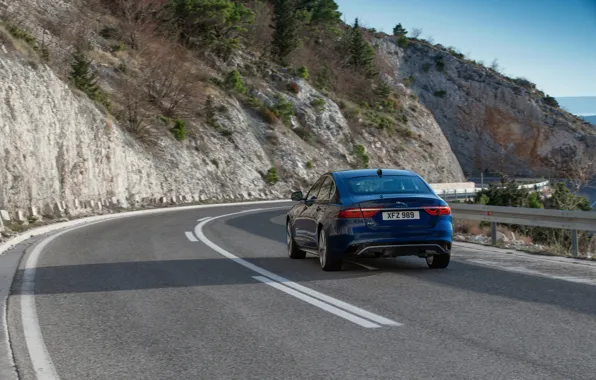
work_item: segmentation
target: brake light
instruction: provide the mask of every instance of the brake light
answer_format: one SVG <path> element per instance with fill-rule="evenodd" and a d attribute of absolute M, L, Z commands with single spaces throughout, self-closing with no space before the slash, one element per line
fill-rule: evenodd
<path fill-rule="evenodd" d="M 381 210 L 378 208 L 366 208 L 362 209 L 358 208 L 350 208 L 339 211 L 337 218 L 371 218 Z"/>
<path fill-rule="evenodd" d="M 435 216 L 444 216 L 449 215 L 451 214 L 451 210 L 449 206 L 427 206 L 422 208 L 429 214 Z"/>

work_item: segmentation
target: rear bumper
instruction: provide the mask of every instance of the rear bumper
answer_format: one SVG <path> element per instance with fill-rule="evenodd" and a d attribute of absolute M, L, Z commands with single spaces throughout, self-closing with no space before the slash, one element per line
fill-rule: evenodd
<path fill-rule="evenodd" d="M 353 228 L 348 231 L 344 229 L 336 230 L 328 236 L 330 245 L 327 249 L 336 257 L 373 257 L 386 256 L 390 257 L 415 255 L 420 256 L 450 254 L 452 241 L 453 231 L 450 220 L 443 220 L 433 228 L 421 230 L 412 230 L 408 231 L 398 230 L 373 231 L 367 228 Z"/>
<path fill-rule="evenodd" d="M 451 242 L 428 242 L 424 243 L 399 243 L 379 245 L 375 243 L 358 245 L 349 248 L 346 255 L 360 257 L 377 256 L 394 257 L 399 256 L 435 254 L 444 255 L 450 254 L 451 250 Z"/>

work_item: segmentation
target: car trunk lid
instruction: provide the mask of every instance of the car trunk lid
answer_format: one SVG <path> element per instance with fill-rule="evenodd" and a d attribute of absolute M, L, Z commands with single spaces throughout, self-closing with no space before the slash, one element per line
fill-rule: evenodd
<path fill-rule="evenodd" d="M 368 227 L 375 229 L 418 229 L 433 228 L 436 224 L 438 219 L 446 210 L 439 211 L 445 204 L 441 199 L 433 195 L 409 194 L 400 194 L 396 195 L 388 194 L 381 195 L 376 195 L 356 196 L 354 200 L 359 206 Z"/>

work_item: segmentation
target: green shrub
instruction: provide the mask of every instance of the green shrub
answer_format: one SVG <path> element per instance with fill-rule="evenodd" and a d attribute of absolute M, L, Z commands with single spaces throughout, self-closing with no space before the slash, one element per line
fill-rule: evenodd
<path fill-rule="evenodd" d="M 100 90 L 99 89 L 96 93 L 91 96 L 92 99 L 98 103 L 104 106 L 109 111 L 113 110 L 112 109 L 112 105 L 107 94 L 104 92 Z"/>
<path fill-rule="evenodd" d="M 454 48 L 450 47 L 447 50 L 451 55 L 459 59 L 465 59 L 465 55 L 455 50 Z"/>
<path fill-rule="evenodd" d="M 124 50 L 125 48 L 125 47 L 124 43 L 120 42 L 117 43 L 112 45 L 111 47 L 111 51 L 114 52 L 119 52 Z"/>
<path fill-rule="evenodd" d="M 90 69 L 91 60 L 87 59 L 83 53 L 78 49 L 73 56 L 73 62 L 71 66 L 70 78 L 73 82 L 75 86 L 89 96 L 93 100 L 105 106 L 109 111 L 111 107 L 111 104 L 106 93 L 103 92 L 97 83 L 98 79 L 96 74 Z"/>
<path fill-rule="evenodd" d="M 240 74 L 237 70 L 231 70 L 226 77 L 225 84 L 227 89 L 233 91 L 243 94 L 247 94 L 247 90 L 245 86 L 242 78 Z"/>
<path fill-rule="evenodd" d="M 386 115 L 382 114 L 378 112 L 369 110 L 365 114 L 366 116 L 367 124 L 375 127 L 382 130 L 392 129 L 395 126 L 396 122 L 394 119 Z"/>
<path fill-rule="evenodd" d="M 414 84 L 416 80 L 414 76 L 410 75 L 409 77 L 403 79 L 402 82 L 405 86 L 410 87 Z"/>
<path fill-rule="evenodd" d="M 265 176 L 265 180 L 271 185 L 275 185 L 279 180 L 276 168 L 272 167 L 267 172 Z"/>
<path fill-rule="evenodd" d="M 309 78 L 309 72 L 307 67 L 306 66 L 302 66 L 296 70 L 296 76 L 303 79 L 308 80 Z"/>
<path fill-rule="evenodd" d="M 347 108 L 348 106 L 348 105 L 344 100 L 340 100 L 338 103 L 338 107 L 342 110 Z"/>
<path fill-rule="evenodd" d="M 402 36 L 399 37 L 397 41 L 398 46 L 403 47 L 401 48 L 406 48 L 408 45 L 408 39 L 407 37 L 402 35 Z"/>
<path fill-rule="evenodd" d="M 262 101 L 256 97 L 250 96 L 245 100 L 245 101 L 248 106 L 255 110 L 260 110 L 264 105 Z"/>
<path fill-rule="evenodd" d="M 286 124 L 288 124 L 291 122 L 291 118 L 294 114 L 294 108 L 292 103 L 288 101 L 282 96 L 278 96 L 276 99 L 276 103 L 271 109 L 276 116 L 280 119 Z"/>
<path fill-rule="evenodd" d="M 207 80 L 211 83 L 219 87 L 222 87 L 224 84 L 224 82 L 218 78 L 216 77 L 211 77 Z"/>
<path fill-rule="evenodd" d="M 318 111 L 320 112 L 324 110 L 325 108 L 326 103 L 325 100 L 319 97 L 315 97 L 315 98 L 311 100 L 310 105 Z"/>
<path fill-rule="evenodd" d="M 443 90 L 439 90 L 439 91 L 434 92 L 434 95 L 441 98 L 445 97 L 446 93 L 447 92 Z"/>
<path fill-rule="evenodd" d="M 38 47 L 37 40 L 27 31 L 11 23 L 3 23 L 6 29 L 13 37 L 24 41 L 31 47 L 36 51 L 38 51 Z"/>
<path fill-rule="evenodd" d="M 50 52 L 47 46 L 41 46 L 39 53 L 40 53 L 40 56 L 43 62 L 49 62 L 51 58 Z"/>
<path fill-rule="evenodd" d="M 520 77 L 518 77 L 513 80 L 514 83 L 520 86 L 528 89 L 535 90 L 537 85 L 524 78 Z"/>
<path fill-rule="evenodd" d="M 172 121 L 172 119 L 168 117 L 163 115 L 159 115 L 158 118 L 158 119 L 166 125 L 169 125 Z"/>
<path fill-rule="evenodd" d="M 559 105 L 557 101 L 554 97 L 547 95 L 543 98 L 543 99 L 545 103 L 549 105 L 550 106 L 558 108 L 559 106 Z"/>
<path fill-rule="evenodd" d="M 219 163 L 217 159 L 212 159 L 211 162 L 215 167 L 219 169 Z"/>
<path fill-rule="evenodd" d="M 306 162 L 306 168 L 308 169 L 312 169 L 313 167 L 313 163 L 311 161 L 307 161 L 309 162 Z"/>
<path fill-rule="evenodd" d="M 405 127 L 400 127 L 398 130 L 399 134 L 403 136 L 403 137 L 412 138 L 413 136 L 413 132 L 409 129 Z"/>
<path fill-rule="evenodd" d="M 175 138 L 179 141 L 184 141 L 186 138 L 187 133 L 186 126 L 186 122 L 182 120 L 178 119 L 177 119 L 174 126 L 171 130 L 172 134 L 173 133 Z"/>
<path fill-rule="evenodd" d="M 366 150 L 364 146 L 360 144 L 354 146 L 354 150 L 355 154 L 359 159 L 361 164 L 364 168 L 368 168 L 369 166 L 369 157 L 366 153 Z"/>
<path fill-rule="evenodd" d="M 257 75 L 257 69 L 253 65 L 246 63 L 244 66 L 244 72 L 249 76 L 253 76 Z"/>

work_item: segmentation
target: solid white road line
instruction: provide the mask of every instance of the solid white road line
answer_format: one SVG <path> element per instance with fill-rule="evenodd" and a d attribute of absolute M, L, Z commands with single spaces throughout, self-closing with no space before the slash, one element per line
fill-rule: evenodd
<path fill-rule="evenodd" d="M 31 252 L 26 262 L 23 273 L 20 302 L 21 304 L 21 317 L 25 341 L 29 354 L 32 367 L 37 379 L 42 380 L 59 380 L 59 378 L 44 341 L 37 314 L 34 294 L 36 266 L 39 258 L 44 248 L 55 239 L 68 232 L 102 222 L 99 221 L 82 225 L 59 232 L 41 241 Z"/>
<path fill-rule="evenodd" d="M 197 242 L 199 241 L 194 235 L 192 232 L 186 231 L 185 234 L 189 241 L 190 240 L 192 242 Z"/>
<path fill-rule="evenodd" d="M 212 218 L 209 216 L 205 217 L 204 217 L 197 220 L 198 222 L 202 222 L 203 221 Z"/>
<path fill-rule="evenodd" d="M 304 301 L 321 309 L 345 319 L 366 328 L 377 328 L 382 327 L 379 325 L 335 307 L 314 298 L 285 286 L 266 277 L 260 276 L 253 276 L 253 278 L 277 289 L 292 296 Z"/>
<path fill-rule="evenodd" d="M 277 275 L 236 256 L 222 248 L 208 239 L 203 232 L 203 228 L 207 223 L 217 219 L 240 214 L 244 212 L 226 214 L 209 219 L 198 224 L 195 228 L 195 234 L 199 240 L 223 256 L 228 258 L 235 262 L 264 276 L 281 283 L 286 286 L 294 289 L 313 297 L 350 312 L 361 317 L 371 320 L 380 324 L 394 326 L 401 326 L 402 324 L 370 312 L 345 302 L 326 295 Z M 271 207 L 266 210 L 271 210 Z"/>
<path fill-rule="evenodd" d="M 500 263 L 492 261 L 480 259 L 468 259 L 465 261 L 483 266 L 490 267 L 510 272 L 526 274 L 531 275 L 570 282 L 591 285 L 596 286 L 596 280 L 588 278 L 584 278 L 568 276 L 561 276 L 550 274 L 527 268 L 520 266 L 504 266 Z"/>

